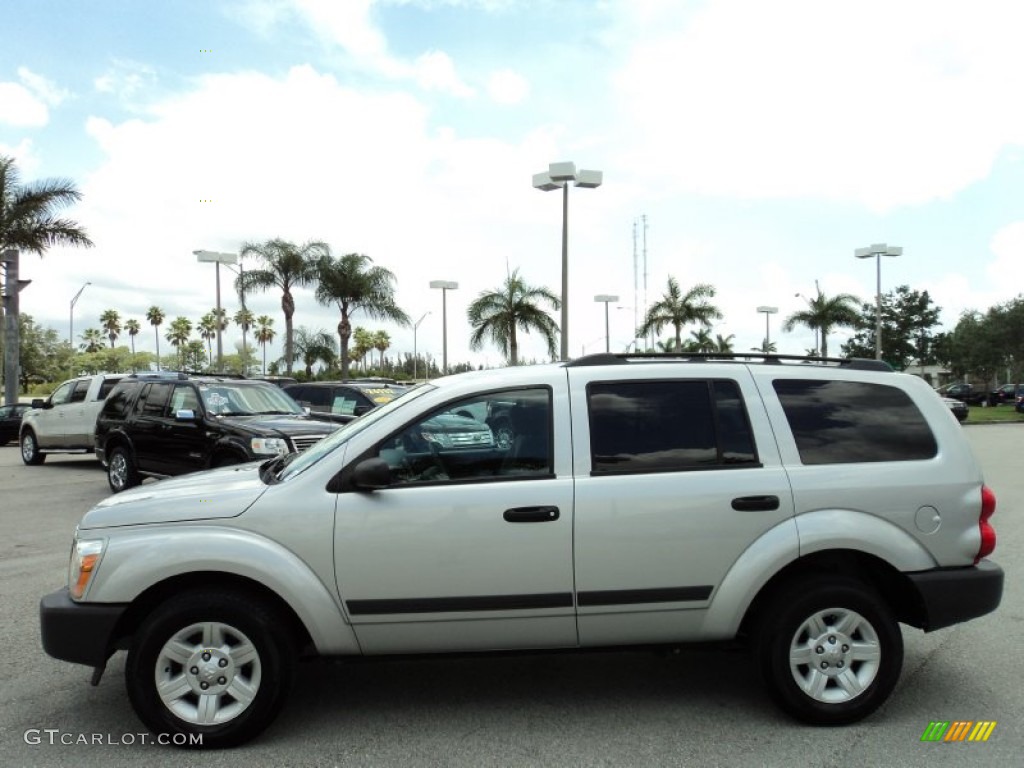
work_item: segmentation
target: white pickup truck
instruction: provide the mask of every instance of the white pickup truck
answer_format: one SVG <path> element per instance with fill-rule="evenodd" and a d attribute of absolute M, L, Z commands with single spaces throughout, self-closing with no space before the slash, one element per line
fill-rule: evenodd
<path fill-rule="evenodd" d="M 45 460 L 46 452 L 93 452 L 96 418 L 108 394 L 125 374 L 98 374 L 76 378 L 63 382 L 47 399 L 33 399 L 32 408 L 23 415 L 20 431 L 20 445 L 23 462 L 28 465 L 39 465 Z"/>

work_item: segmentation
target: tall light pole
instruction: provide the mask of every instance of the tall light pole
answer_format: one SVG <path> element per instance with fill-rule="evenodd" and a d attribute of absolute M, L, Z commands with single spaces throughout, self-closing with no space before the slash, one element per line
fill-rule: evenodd
<path fill-rule="evenodd" d="M 417 378 L 418 368 L 417 334 L 418 328 L 421 323 L 430 312 L 428 311 L 423 314 L 414 324 L 414 362 L 413 381 L 415 382 Z"/>
<path fill-rule="evenodd" d="M 620 298 L 616 295 L 600 294 L 595 296 L 593 301 L 605 304 L 605 327 L 606 353 L 610 352 L 609 314 L 609 303 L 618 302 Z"/>
<path fill-rule="evenodd" d="M 573 162 L 549 163 L 549 171 L 533 175 L 533 186 L 543 191 L 550 191 L 561 188 L 563 192 L 561 258 L 561 323 L 560 332 L 561 340 L 560 359 L 566 362 L 569 358 L 568 279 L 568 197 L 569 181 L 573 182 L 576 187 L 595 188 L 601 185 L 603 180 L 603 172 L 593 170 L 577 170 Z"/>
<path fill-rule="evenodd" d="M 454 290 L 458 288 L 458 283 L 453 281 L 435 280 L 429 283 L 431 289 L 440 289 L 442 293 L 443 345 L 442 370 L 442 374 L 446 375 L 448 371 L 447 364 L 447 334 L 446 311 L 446 295 L 448 290 Z"/>
<path fill-rule="evenodd" d="M 882 256 L 895 257 L 902 255 L 902 248 L 897 246 L 887 246 L 884 242 L 855 250 L 855 257 L 862 259 L 876 257 L 876 336 L 875 343 L 876 351 L 875 358 L 880 360 L 882 356 L 881 337 L 881 279 L 880 264 Z"/>
<path fill-rule="evenodd" d="M 778 312 L 778 307 L 768 306 L 757 306 L 757 312 L 765 314 L 766 329 L 766 333 L 764 349 L 765 354 L 770 353 L 770 315 Z"/>
<path fill-rule="evenodd" d="M 192 252 L 199 262 L 212 262 L 216 264 L 216 306 L 217 372 L 221 371 L 222 367 L 223 350 L 221 326 L 222 326 L 221 317 L 220 264 L 235 264 L 238 260 L 238 255 L 234 253 L 227 253 L 202 250 L 196 250 Z"/>
<path fill-rule="evenodd" d="M 87 281 L 81 287 L 71 300 L 70 305 L 69 330 L 69 342 L 72 352 L 72 356 L 74 353 L 74 339 L 73 335 L 74 317 L 74 308 L 81 295 L 87 286 L 91 285 L 91 282 Z"/>

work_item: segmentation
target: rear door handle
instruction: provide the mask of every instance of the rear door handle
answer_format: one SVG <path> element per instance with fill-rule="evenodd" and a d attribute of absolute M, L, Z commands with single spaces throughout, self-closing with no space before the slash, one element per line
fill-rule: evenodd
<path fill-rule="evenodd" d="M 739 497 L 732 500 L 731 505 L 734 510 L 739 511 L 770 511 L 778 509 L 780 504 L 779 498 L 774 495 L 758 495 L 756 496 Z"/>
<path fill-rule="evenodd" d="M 505 510 L 503 517 L 505 521 L 512 523 L 547 522 L 552 522 L 558 520 L 560 516 L 559 508 L 554 506 L 535 506 L 531 507 L 522 507 Z"/>

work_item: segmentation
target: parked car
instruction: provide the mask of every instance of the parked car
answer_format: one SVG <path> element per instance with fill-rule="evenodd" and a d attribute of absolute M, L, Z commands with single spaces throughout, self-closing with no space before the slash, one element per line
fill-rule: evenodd
<path fill-rule="evenodd" d="M 24 403 L 15 403 L 15 404 L 0 406 L 0 446 L 7 444 L 8 442 L 18 440 L 23 413 L 31 409 L 31 405 Z"/>
<path fill-rule="evenodd" d="M 289 385 L 297 383 L 297 379 L 288 376 L 270 375 L 262 375 L 249 377 L 249 380 L 269 382 L 283 388 Z"/>
<path fill-rule="evenodd" d="M 32 401 L 32 408 L 23 415 L 19 435 L 22 461 L 27 465 L 43 464 L 48 453 L 91 453 L 94 446 L 94 433 L 97 416 L 106 398 L 125 374 L 97 374 L 79 377 L 63 382 L 47 399 L 37 398 Z"/>
<path fill-rule="evenodd" d="M 94 683 L 117 648 L 129 650 L 124 667 L 128 699 L 147 728 L 211 748 L 241 744 L 262 732 L 280 711 L 300 657 L 560 649 L 743 641 L 749 646 L 771 697 L 793 718 L 819 725 L 849 724 L 877 711 L 897 684 L 903 661 L 902 623 L 929 632 L 987 614 L 1001 603 L 1004 572 L 987 558 L 995 548 L 994 499 L 964 434 L 926 382 L 876 361 L 743 360 L 749 353 L 730 360 L 600 355 L 564 363 L 471 372 L 426 383 L 378 407 L 299 454 L 167 480 L 104 500 L 84 515 L 74 532 L 67 587 L 41 599 L 42 648 L 54 658 L 94 666 Z M 443 440 L 426 438 L 440 420 L 485 409 L 490 401 L 513 402 L 514 440 L 507 449 L 485 443 L 444 451 Z"/>
<path fill-rule="evenodd" d="M 209 468 L 231 465 L 302 451 L 339 427 L 311 419 L 282 389 L 270 383 L 213 376 L 173 374 L 134 374 L 123 379 L 111 393 L 96 422 L 95 453 L 107 469 L 109 486 L 115 494 L 139 483 L 145 476 L 167 477 Z"/>
<path fill-rule="evenodd" d="M 1009 404 L 1014 405 L 1024 396 L 1024 384 L 1011 384 L 1002 385 L 996 388 L 989 393 L 989 405 Z"/>
<path fill-rule="evenodd" d="M 389 402 L 405 392 L 406 388 L 379 379 L 362 379 L 339 381 L 321 381 L 291 384 L 284 387 L 284 391 L 288 393 L 299 405 L 310 409 L 310 414 L 313 418 L 342 424 L 347 424 L 378 406 Z"/>
<path fill-rule="evenodd" d="M 969 414 L 969 407 L 965 402 L 948 397 L 942 396 L 941 398 L 945 404 L 949 407 L 951 411 L 958 421 L 962 422 L 966 420 Z"/>
<path fill-rule="evenodd" d="M 978 389 L 967 383 L 959 382 L 955 382 L 938 389 L 940 395 L 962 401 L 969 405 L 982 405 L 987 403 L 988 399 L 988 394 L 984 391 Z"/>

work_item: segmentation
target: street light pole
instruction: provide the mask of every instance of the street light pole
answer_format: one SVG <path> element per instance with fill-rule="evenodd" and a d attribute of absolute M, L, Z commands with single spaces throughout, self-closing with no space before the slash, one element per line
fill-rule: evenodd
<path fill-rule="evenodd" d="M 616 295 L 600 294 L 594 297 L 595 302 L 604 303 L 605 307 L 605 327 L 606 353 L 610 353 L 609 309 L 609 303 L 618 301 L 619 297 Z"/>
<path fill-rule="evenodd" d="M 220 264 L 235 264 L 238 260 L 238 255 L 233 253 L 225 253 L 202 250 L 194 250 L 193 253 L 199 262 L 214 262 L 216 266 L 216 327 L 217 349 L 217 371 L 221 372 L 222 368 L 223 347 L 222 342 L 222 317 L 220 283 Z"/>
<path fill-rule="evenodd" d="M 69 343 L 73 356 L 74 352 L 73 322 L 75 306 L 81 295 L 87 286 L 91 285 L 91 282 L 87 281 L 81 287 L 71 300 L 70 305 L 69 330 Z"/>
<path fill-rule="evenodd" d="M 764 349 L 765 354 L 770 353 L 770 315 L 778 312 L 778 307 L 768 306 L 757 306 L 757 312 L 765 314 L 766 330 Z"/>
<path fill-rule="evenodd" d="M 549 163 L 549 171 L 533 175 L 533 187 L 545 191 L 550 191 L 561 188 L 563 192 L 561 255 L 561 276 L 562 280 L 561 297 L 560 360 L 565 361 L 569 360 L 568 279 L 568 187 L 570 180 L 576 187 L 595 188 L 602 184 L 604 174 L 600 171 L 588 170 L 577 170 L 573 162 Z"/>
<path fill-rule="evenodd" d="M 881 335 L 881 272 L 880 264 L 882 256 L 895 257 L 902 255 L 902 248 L 897 246 L 887 246 L 884 242 L 855 250 L 855 257 L 862 259 L 876 257 L 876 337 L 875 341 L 876 351 L 875 358 L 880 360 L 882 356 Z"/>
<path fill-rule="evenodd" d="M 414 360 L 413 381 L 415 382 L 417 378 L 418 368 L 417 334 L 418 328 L 421 323 L 430 312 L 426 311 L 414 324 Z"/>
<path fill-rule="evenodd" d="M 448 371 L 447 360 L 447 333 L 446 310 L 446 295 L 448 290 L 454 290 L 458 288 L 458 283 L 453 281 L 438 280 L 430 281 L 430 288 L 435 289 L 440 289 L 442 292 L 442 306 L 443 346 L 442 369 L 442 375 L 447 375 Z"/>

